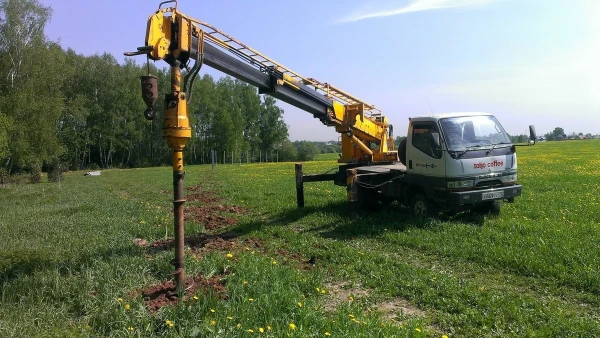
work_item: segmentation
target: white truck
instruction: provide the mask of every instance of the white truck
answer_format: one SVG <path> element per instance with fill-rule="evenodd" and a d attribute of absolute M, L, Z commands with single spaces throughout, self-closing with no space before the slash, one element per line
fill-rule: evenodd
<path fill-rule="evenodd" d="M 410 118 L 407 136 L 401 143 L 398 150 L 401 164 L 374 166 L 363 166 L 355 169 L 356 177 L 349 180 L 351 190 L 356 192 L 355 200 L 367 206 L 377 200 L 398 200 L 410 206 L 415 215 L 430 215 L 438 211 L 453 213 L 475 207 L 487 211 L 500 212 L 500 201 L 513 202 L 515 197 L 521 196 L 522 186 L 517 183 L 517 162 L 516 149 L 502 126 L 493 115 L 485 113 L 453 113 Z M 536 139 L 534 126 L 530 126 L 530 139 Z"/>
<path fill-rule="evenodd" d="M 336 174 L 318 175 L 302 175 L 301 182 L 332 180 L 338 185 L 347 185 L 348 199 L 367 209 L 372 208 L 381 202 L 385 203 L 396 200 L 410 207 L 415 215 L 428 216 L 440 212 L 451 214 L 468 209 L 477 209 L 482 211 L 499 213 L 501 200 L 511 203 L 522 193 L 522 186 L 517 183 L 517 162 L 516 149 L 502 126 L 493 115 L 486 113 L 451 113 L 410 118 L 407 136 L 398 147 L 400 162 L 370 165 L 344 165 Z M 530 140 L 536 140 L 535 128 L 530 126 Z"/>

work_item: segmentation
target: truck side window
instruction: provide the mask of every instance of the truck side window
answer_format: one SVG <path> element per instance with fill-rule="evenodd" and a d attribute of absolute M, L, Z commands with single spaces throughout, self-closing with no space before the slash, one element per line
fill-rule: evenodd
<path fill-rule="evenodd" d="M 413 126 L 412 143 L 414 147 L 429 156 L 437 159 L 441 158 L 442 152 L 436 149 L 436 147 L 431 138 L 431 134 L 438 132 L 433 124 L 425 123 L 415 123 Z"/>

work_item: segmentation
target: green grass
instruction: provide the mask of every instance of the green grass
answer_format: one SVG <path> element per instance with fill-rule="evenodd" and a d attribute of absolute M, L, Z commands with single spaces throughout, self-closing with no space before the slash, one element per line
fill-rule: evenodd
<path fill-rule="evenodd" d="M 238 234 L 241 245 L 229 251 L 208 250 L 195 257 L 188 252 L 186 262 L 187 274 L 224 275 L 229 300 L 221 300 L 216 294 L 200 292 L 177 307 L 166 307 L 154 314 L 148 313 L 135 290 L 170 279 L 172 251 L 149 251 L 131 244 L 137 236 L 150 241 L 172 236 L 171 191 L 171 168 L 102 171 L 101 177 L 83 177 L 81 172 L 69 173 L 61 184 L 16 185 L 0 188 L 0 336 L 105 336 L 324 337 L 326 332 L 336 337 L 426 337 L 454 336 L 519 337 L 600 337 L 600 157 L 597 153 L 600 141 L 582 141 L 540 143 L 534 147 L 518 147 L 519 181 L 524 187 L 523 196 L 513 204 L 505 204 L 499 217 L 464 213 L 448 219 L 423 220 L 412 217 L 404 207 L 394 204 L 376 213 L 359 212 L 345 202 L 345 190 L 325 182 L 305 185 L 306 208 L 300 210 L 295 207 L 294 168 L 292 162 L 243 165 L 195 166 L 186 168 L 185 185 L 213 189 L 225 200 L 221 203 L 244 206 L 250 212 L 238 217 L 238 225 L 227 229 Z M 334 157 L 304 164 L 305 173 L 322 173 L 336 166 Z M 204 233 L 202 226 L 186 219 L 186 235 Z M 246 237 L 262 241 L 263 247 L 244 247 Z M 316 258 L 315 268 L 305 269 L 300 261 Z"/>
<path fill-rule="evenodd" d="M 328 161 L 337 162 L 337 161 L 339 157 L 338 153 L 321 153 L 323 154 L 318 154 L 315 159 L 317 161 Z"/>

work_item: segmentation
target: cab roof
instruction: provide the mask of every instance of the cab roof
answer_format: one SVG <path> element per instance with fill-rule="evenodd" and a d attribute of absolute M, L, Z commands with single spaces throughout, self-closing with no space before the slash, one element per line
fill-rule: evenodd
<path fill-rule="evenodd" d="M 434 121 L 445 118 L 459 117 L 478 116 L 492 116 L 492 113 L 480 112 L 453 112 L 451 113 L 437 113 L 429 115 L 421 115 L 409 118 L 410 121 Z"/>

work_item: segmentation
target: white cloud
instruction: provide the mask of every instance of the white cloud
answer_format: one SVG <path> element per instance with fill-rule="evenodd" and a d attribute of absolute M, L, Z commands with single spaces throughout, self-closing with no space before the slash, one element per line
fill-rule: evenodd
<path fill-rule="evenodd" d="M 423 11 L 441 9 L 465 7 L 470 7 L 480 5 L 485 5 L 498 0 L 414 0 L 405 6 L 390 9 L 375 11 L 363 10 L 354 14 L 341 19 L 336 23 L 344 23 L 376 18 L 386 17 L 409 13 Z"/>

